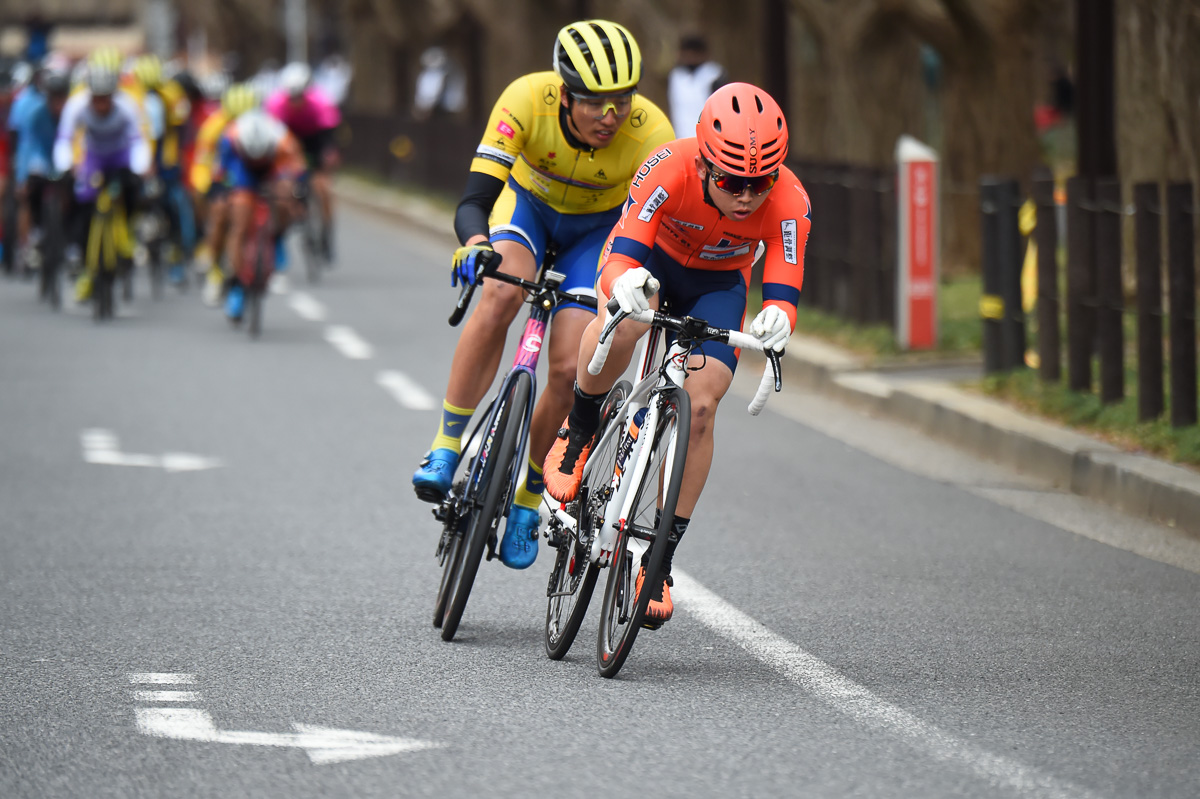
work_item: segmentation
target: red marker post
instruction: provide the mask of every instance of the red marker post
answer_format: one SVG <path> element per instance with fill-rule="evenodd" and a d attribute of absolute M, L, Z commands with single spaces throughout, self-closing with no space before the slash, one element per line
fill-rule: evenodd
<path fill-rule="evenodd" d="M 897 323 L 897 339 L 900 347 L 907 350 L 935 349 L 938 342 L 937 290 L 940 271 L 940 207 L 938 185 L 938 157 L 932 149 L 909 136 L 901 136 L 896 147 L 898 200 Z"/>

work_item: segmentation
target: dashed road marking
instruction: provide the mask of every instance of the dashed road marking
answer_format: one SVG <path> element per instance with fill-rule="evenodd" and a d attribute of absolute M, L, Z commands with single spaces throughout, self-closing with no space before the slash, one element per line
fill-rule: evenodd
<path fill-rule="evenodd" d="M 436 399 L 405 374 L 392 370 L 386 370 L 378 373 L 376 377 L 376 382 L 393 396 L 400 405 L 411 410 L 431 410 L 437 407 Z"/>
<path fill-rule="evenodd" d="M 289 301 L 289 305 L 296 314 L 308 321 L 319 322 L 326 321 L 327 313 L 325 306 L 306 292 L 298 291 L 291 294 Z"/>
<path fill-rule="evenodd" d="M 197 675 L 189 673 L 138 672 L 127 674 L 130 684 L 195 684 Z"/>
<path fill-rule="evenodd" d="M 136 700 L 146 702 L 188 702 L 197 701 L 200 696 L 198 692 L 192 691 L 178 691 L 168 690 L 152 691 L 145 690 L 133 692 Z"/>
<path fill-rule="evenodd" d="M 373 357 L 373 350 L 370 344 L 364 340 L 350 327 L 338 325 L 330 325 L 325 332 L 325 339 L 335 347 L 345 357 L 358 360 L 369 359 Z"/>

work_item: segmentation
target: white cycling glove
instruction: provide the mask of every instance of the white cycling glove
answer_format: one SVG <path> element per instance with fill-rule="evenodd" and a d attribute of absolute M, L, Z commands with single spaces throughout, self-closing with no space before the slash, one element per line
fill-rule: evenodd
<path fill-rule="evenodd" d="M 637 314 L 650 310 L 649 300 L 658 290 L 660 286 L 659 282 L 644 267 L 638 267 L 621 274 L 612 284 L 612 297 L 617 300 L 622 311 L 632 314 Z"/>
<path fill-rule="evenodd" d="M 765 349 L 773 349 L 778 352 L 782 352 L 786 346 L 792 332 L 791 326 L 786 313 L 776 305 L 764 307 L 750 325 L 750 333 L 762 341 Z"/>

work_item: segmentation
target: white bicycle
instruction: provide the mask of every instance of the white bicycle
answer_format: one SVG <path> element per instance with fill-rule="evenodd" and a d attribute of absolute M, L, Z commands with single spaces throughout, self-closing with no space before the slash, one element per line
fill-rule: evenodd
<path fill-rule="evenodd" d="M 554 509 L 546 533 L 557 553 L 548 585 L 545 648 L 550 659 L 561 659 L 571 647 L 585 615 L 601 568 L 609 568 L 602 606 L 597 647 L 599 674 L 610 679 L 621 669 L 643 624 L 651 591 L 638 592 L 636 581 L 640 566 L 645 568 L 647 588 L 657 579 L 668 544 L 687 455 L 690 426 L 690 401 L 684 387 L 690 357 L 704 341 L 719 341 L 747 350 L 763 351 L 761 340 L 742 331 L 710 327 L 706 321 L 652 310 L 632 316 L 619 311 L 615 301 L 610 301 L 596 352 L 588 368 L 598 375 L 607 359 L 613 327 L 627 317 L 652 325 L 643 343 L 637 385 L 619 380 L 602 403 L 600 422 L 577 499 Z M 780 391 L 780 354 L 770 349 L 762 380 L 748 410 L 757 416 L 772 389 Z M 674 336 L 661 362 L 656 356 L 665 333 Z"/>

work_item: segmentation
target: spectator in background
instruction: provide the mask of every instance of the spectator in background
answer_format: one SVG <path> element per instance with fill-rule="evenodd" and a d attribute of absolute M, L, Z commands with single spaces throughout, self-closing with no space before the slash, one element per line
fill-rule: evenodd
<path fill-rule="evenodd" d="M 694 135 L 696 125 L 705 102 L 715 90 L 729 82 L 729 77 L 721 65 L 709 59 L 707 43 L 703 36 L 689 35 L 681 39 L 677 64 L 670 72 L 668 78 L 668 100 L 672 125 L 678 137 L 689 137 Z"/>
<path fill-rule="evenodd" d="M 460 113 L 466 108 L 466 80 L 462 69 L 450 59 L 444 48 L 433 46 L 425 50 L 421 56 L 422 69 L 417 78 L 413 114 L 419 120 L 425 120 L 437 113 Z"/>
<path fill-rule="evenodd" d="M 336 105 L 341 106 L 347 95 L 349 84 L 352 78 L 353 70 L 350 64 L 340 54 L 334 53 L 324 58 L 314 71 L 313 84 L 319 89 Z"/>

